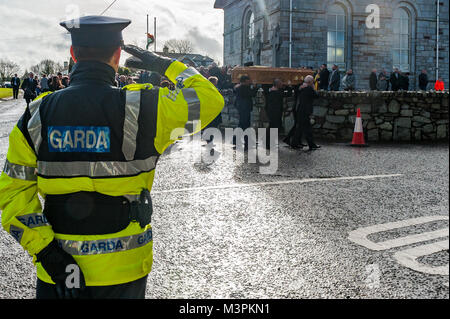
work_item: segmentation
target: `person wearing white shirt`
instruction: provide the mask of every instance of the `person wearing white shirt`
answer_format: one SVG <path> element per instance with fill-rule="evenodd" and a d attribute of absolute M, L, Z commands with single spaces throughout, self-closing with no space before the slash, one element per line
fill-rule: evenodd
<path fill-rule="evenodd" d="M 42 94 L 43 93 L 49 91 L 50 89 L 49 90 L 48 80 L 47 76 L 44 74 L 41 79 L 40 82 L 40 86 Z"/>

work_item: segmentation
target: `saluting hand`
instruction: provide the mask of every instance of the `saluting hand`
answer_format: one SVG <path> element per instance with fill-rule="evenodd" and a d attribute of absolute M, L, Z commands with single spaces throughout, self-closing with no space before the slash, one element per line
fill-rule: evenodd
<path fill-rule="evenodd" d="M 124 52 L 125 51 L 133 56 L 126 60 L 125 65 L 127 67 L 139 69 L 143 69 L 156 72 L 162 75 L 164 75 L 167 69 L 173 61 L 172 59 L 160 56 L 152 52 L 144 50 L 136 46 L 132 45 L 123 45 Z"/>

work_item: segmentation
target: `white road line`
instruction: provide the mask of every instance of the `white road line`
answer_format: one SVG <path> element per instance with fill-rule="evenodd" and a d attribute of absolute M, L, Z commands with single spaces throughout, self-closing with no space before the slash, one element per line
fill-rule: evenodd
<path fill-rule="evenodd" d="M 390 174 L 388 175 L 377 175 L 355 176 L 344 177 L 322 178 L 314 178 L 304 179 L 290 180 L 269 182 L 265 182 L 242 184 L 237 184 L 239 183 L 221 185 L 211 186 L 207 186 L 187 188 L 174 189 L 154 191 L 150 192 L 153 194 L 172 193 L 205 190 L 225 189 L 230 188 L 259 187 L 257 186 L 273 186 L 289 184 L 301 184 L 315 182 L 321 182 L 353 180 L 367 180 L 383 178 L 387 178 L 400 177 L 404 174 Z"/>
<path fill-rule="evenodd" d="M 449 249 L 449 240 L 444 240 L 446 241 L 442 241 L 416 247 L 409 249 L 403 250 L 395 253 L 394 258 L 402 265 L 413 270 L 424 273 L 436 275 L 442 275 L 449 276 L 449 265 L 441 266 L 432 266 L 423 264 L 417 261 L 417 258 L 424 256 L 430 255 L 437 252 L 444 251 Z"/>
<path fill-rule="evenodd" d="M 449 236 L 449 227 L 433 231 L 403 237 L 376 243 L 366 238 L 371 234 L 406 227 L 442 220 L 449 220 L 449 216 L 439 215 L 429 216 L 421 217 L 395 222 L 386 223 L 357 229 L 349 233 L 349 240 L 360 245 L 372 250 L 379 251 L 408 245 L 421 242 Z"/>

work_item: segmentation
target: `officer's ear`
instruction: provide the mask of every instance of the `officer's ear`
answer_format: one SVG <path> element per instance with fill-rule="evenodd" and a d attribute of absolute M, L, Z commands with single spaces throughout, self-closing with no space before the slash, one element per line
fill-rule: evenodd
<path fill-rule="evenodd" d="M 70 47 L 70 52 L 73 60 L 76 64 L 77 62 L 77 60 L 74 53 L 73 46 Z"/>
<path fill-rule="evenodd" d="M 121 47 L 118 47 L 115 51 L 111 62 L 115 65 L 119 65 L 121 55 L 121 51 L 122 51 Z"/>

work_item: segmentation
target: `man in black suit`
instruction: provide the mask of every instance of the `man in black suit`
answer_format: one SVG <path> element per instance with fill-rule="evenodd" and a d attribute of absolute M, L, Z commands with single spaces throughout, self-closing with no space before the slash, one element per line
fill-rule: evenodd
<path fill-rule="evenodd" d="M 400 73 L 399 85 L 399 89 L 406 91 L 410 90 L 409 89 L 409 73 Z"/>
<path fill-rule="evenodd" d="M 284 98 L 292 96 L 292 88 L 290 87 L 286 88 L 282 81 L 279 79 L 274 79 L 272 87 L 268 89 L 265 93 L 266 101 L 266 111 L 269 121 L 269 127 L 267 128 L 266 143 L 266 148 L 269 149 L 270 147 L 270 129 L 273 128 L 278 130 L 279 133 L 282 128 L 283 120 L 282 121 L 283 111 L 283 106 Z"/>
<path fill-rule="evenodd" d="M 24 80 L 21 86 L 21 88 L 24 92 L 24 98 L 26 101 L 27 105 L 36 98 L 36 89 L 38 85 L 38 81 L 34 79 L 34 75 L 31 71 L 28 78 Z"/>
<path fill-rule="evenodd" d="M 330 74 L 327 68 L 327 64 L 323 64 L 320 69 L 319 76 L 319 87 L 318 85 L 319 90 L 328 90 L 329 80 L 329 74 Z"/>
<path fill-rule="evenodd" d="M 340 83 L 340 79 L 339 68 L 337 65 L 333 65 L 329 83 L 330 91 L 339 91 Z"/>
<path fill-rule="evenodd" d="M 400 82 L 401 76 L 400 72 L 398 68 L 394 68 L 394 72 L 392 74 L 391 72 L 390 80 L 392 91 L 398 91 L 400 88 Z"/>
<path fill-rule="evenodd" d="M 313 103 L 314 99 L 318 97 L 317 93 L 314 89 L 314 78 L 309 75 L 305 78 L 303 85 L 302 85 L 298 94 L 297 108 L 296 117 L 297 115 L 296 128 L 294 138 L 291 146 L 294 148 L 302 148 L 302 137 L 304 136 L 308 144 L 310 151 L 315 150 L 321 147 L 313 142 L 313 131 L 312 126 L 310 121 L 310 117 L 313 112 Z"/>
<path fill-rule="evenodd" d="M 250 77 L 243 75 L 240 79 L 240 83 L 235 86 L 234 91 L 236 95 L 235 105 L 239 113 L 239 122 L 238 127 L 244 131 L 251 126 L 251 112 L 253 108 L 253 97 L 255 97 L 257 93 L 258 88 L 256 87 L 256 83 L 251 81 Z M 244 150 L 248 150 L 249 143 L 248 136 L 244 134 Z M 237 143 L 236 134 L 233 138 L 233 143 L 236 147 Z"/>
<path fill-rule="evenodd" d="M 428 79 L 427 70 L 425 69 L 424 68 L 419 76 L 419 86 L 420 90 L 425 91 L 427 90 L 428 83 Z"/>
<path fill-rule="evenodd" d="M 16 73 L 11 79 L 11 84 L 13 91 L 13 97 L 14 99 L 18 99 L 18 95 L 20 86 L 20 77 L 19 79 Z"/>

